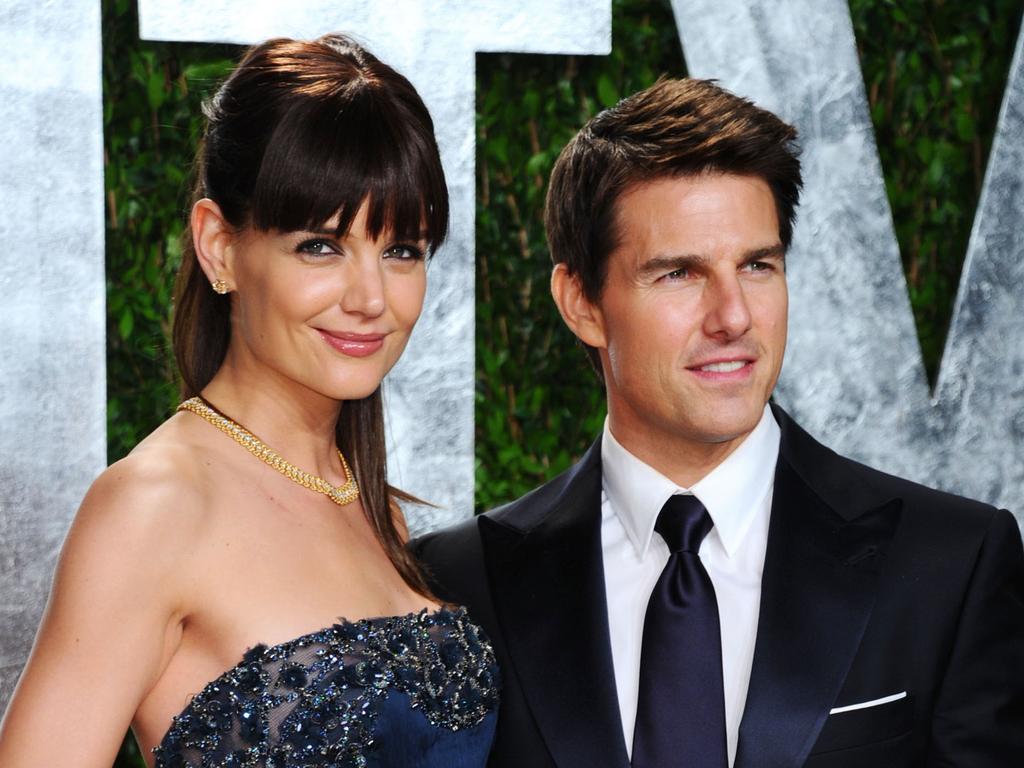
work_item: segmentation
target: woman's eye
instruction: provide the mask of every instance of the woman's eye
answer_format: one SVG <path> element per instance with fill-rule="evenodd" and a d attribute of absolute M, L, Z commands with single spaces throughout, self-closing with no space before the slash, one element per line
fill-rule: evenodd
<path fill-rule="evenodd" d="M 400 244 L 389 247 L 384 253 L 384 257 L 399 260 L 419 260 L 423 259 L 424 255 L 423 251 L 418 247 L 406 244 Z"/>
<path fill-rule="evenodd" d="M 325 256 L 337 253 L 337 251 L 332 244 L 323 239 L 312 239 L 301 242 L 296 248 L 297 252 L 307 255 L 314 256 Z"/>

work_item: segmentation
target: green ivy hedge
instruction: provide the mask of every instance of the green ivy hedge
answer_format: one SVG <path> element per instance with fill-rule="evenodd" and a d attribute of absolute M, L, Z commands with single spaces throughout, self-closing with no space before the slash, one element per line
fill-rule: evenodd
<path fill-rule="evenodd" d="M 613 51 L 608 57 L 490 54 L 477 56 L 477 274 L 476 499 L 481 510 L 515 497 L 570 465 L 599 431 L 604 411 L 602 394 L 581 350 L 560 322 L 548 295 L 548 261 L 541 214 L 547 176 L 561 147 L 586 119 L 622 96 L 651 84 L 660 73 L 686 74 L 669 1 L 613 0 Z M 935 378 L 1021 15 L 1020 0 L 980 0 L 970 3 L 935 0 L 851 0 L 850 5 L 879 149 L 927 370 Z M 109 459 L 117 460 L 170 413 L 176 400 L 168 321 L 172 278 L 180 256 L 178 241 L 186 213 L 190 167 L 200 127 L 200 103 L 241 52 L 232 46 L 139 42 L 135 0 L 103 0 L 103 62 L 107 235 Z M 127 739 L 117 767 L 142 765 L 132 739 Z"/>

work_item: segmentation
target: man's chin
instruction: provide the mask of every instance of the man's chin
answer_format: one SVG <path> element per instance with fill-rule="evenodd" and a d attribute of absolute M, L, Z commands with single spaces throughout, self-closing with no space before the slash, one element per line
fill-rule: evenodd
<path fill-rule="evenodd" d="M 757 426 L 762 416 L 763 406 L 755 413 L 739 415 L 734 414 L 710 421 L 702 431 L 705 437 L 705 442 L 712 444 L 721 444 L 733 442 L 740 442 L 748 436 Z"/>

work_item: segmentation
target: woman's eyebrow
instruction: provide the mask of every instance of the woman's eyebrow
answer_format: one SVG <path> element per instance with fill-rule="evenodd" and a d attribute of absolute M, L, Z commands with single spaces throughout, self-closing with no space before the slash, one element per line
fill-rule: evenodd
<path fill-rule="evenodd" d="M 336 229 L 328 228 L 312 228 L 308 229 L 297 230 L 303 233 L 328 236 L 336 238 L 343 237 L 348 233 L 343 233 L 339 234 Z M 416 235 L 412 235 L 413 238 L 419 240 L 427 240 L 429 237 L 429 232 L 426 230 L 422 230 Z"/>

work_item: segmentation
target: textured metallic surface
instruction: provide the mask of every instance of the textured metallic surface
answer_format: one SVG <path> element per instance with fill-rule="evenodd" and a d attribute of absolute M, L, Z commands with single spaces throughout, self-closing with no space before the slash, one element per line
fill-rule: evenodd
<path fill-rule="evenodd" d="M 442 526 L 472 515 L 474 480 L 473 423 L 474 411 L 474 277 L 475 51 L 497 51 L 604 54 L 610 52 L 611 13 L 609 0 L 434 0 L 395 0 L 386 4 L 354 0 L 298 0 L 288 3 L 263 0 L 140 0 L 140 34 L 147 39 L 250 43 L 274 36 L 309 38 L 332 30 L 353 33 L 381 58 L 409 77 L 422 95 L 434 119 L 451 193 L 452 221 L 450 240 L 430 264 L 428 296 L 422 317 L 405 354 L 386 383 L 392 482 L 440 507 L 411 507 L 408 511 L 413 532 Z"/>
<path fill-rule="evenodd" d="M 873 133 L 847 3 L 842 0 L 672 0 L 686 61 L 692 76 L 716 78 L 731 91 L 750 98 L 796 125 L 802 136 L 805 188 L 790 256 L 790 341 L 776 398 L 815 435 L 839 451 L 885 471 L 1010 508 L 1024 520 L 1024 215 L 1024 60 L 1018 43 L 970 243 L 959 295 L 934 399 L 928 388 Z"/>
<path fill-rule="evenodd" d="M 0 42 L 6 54 L 0 72 L 0 146 L 5 150 L 0 172 L 0 199 L 5 214 L 0 218 L 0 589 L 0 712 L 5 706 L 34 636 L 59 548 L 69 522 L 86 489 L 105 464 L 105 342 L 100 8 L 98 0 L 71 0 L 61 3 L 13 0 L 0 13 Z"/>

